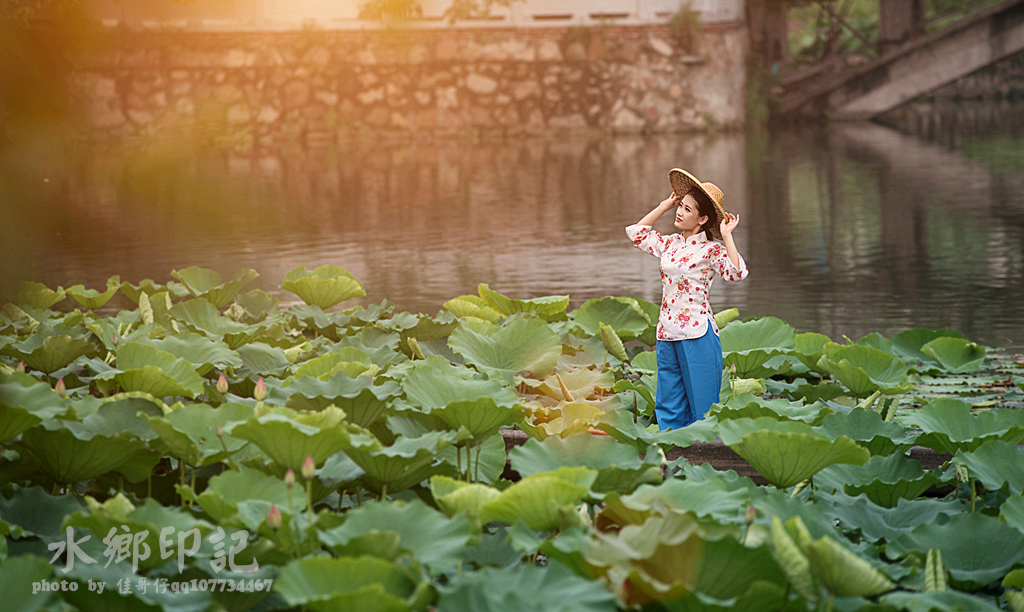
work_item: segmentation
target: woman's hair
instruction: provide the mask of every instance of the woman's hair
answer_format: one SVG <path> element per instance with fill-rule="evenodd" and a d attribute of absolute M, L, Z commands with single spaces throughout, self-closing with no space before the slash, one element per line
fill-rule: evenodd
<path fill-rule="evenodd" d="M 698 212 L 698 216 L 707 216 L 709 221 L 715 216 L 715 209 L 714 204 L 708 196 L 700 189 L 694 188 L 686 195 L 692 195 L 697 204 Z M 700 226 L 702 231 L 706 222 Z"/>

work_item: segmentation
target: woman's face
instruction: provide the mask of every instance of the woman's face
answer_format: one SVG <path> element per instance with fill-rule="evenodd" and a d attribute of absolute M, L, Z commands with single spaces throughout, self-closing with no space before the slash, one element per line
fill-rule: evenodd
<path fill-rule="evenodd" d="M 677 208 L 674 224 L 675 227 L 685 232 L 693 232 L 709 219 L 706 215 L 701 216 L 699 212 L 697 203 L 693 195 L 687 194 Z"/>

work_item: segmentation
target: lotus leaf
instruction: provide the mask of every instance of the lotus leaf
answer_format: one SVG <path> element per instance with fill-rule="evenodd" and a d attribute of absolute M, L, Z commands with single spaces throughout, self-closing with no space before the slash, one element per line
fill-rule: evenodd
<path fill-rule="evenodd" d="M 458 430 L 464 428 L 472 437 L 466 444 L 474 445 L 497 433 L 500 427 L 508 425 L 513 425 L 521 414 L 518 408 L 497 405 L 491 397 L 482 397 L 475 400 L 467 400 L 451 402 L 444 407 L 431 410 L 430 414 L 444 422 L 451 430 Z"/>
<path fill-rule="evenodd" d="M 246 268 L 236 271 L 231 281 L 224 282 L 220 274 L 213 270 L 193 266 L 182 270 L 173 270 L 170 274 L 184 285 L 191 295 L 197 298 L 202 298 L 208 301 L 218 310 L 228 305 L 243 287 L 252 281 L 260 275 L 254 270 Z"/>
<path fill-rule="evenodd" d="M 657 357 L 655 351 L 645 351 L 638 354 L 632 359 L 631 364 L 633 369 L 649 374 L 653 374 L 657 372 Z"/>
<path fill-rule="evenodd" d="M 737 419 L 718 423 L 722 441 L 745 459 L 763 476 L 776 487 L 787 488 L 805 480 L 826 467 L 835 463 L 850 463 L 861 465 L 869 460 L 871 454 L 844 435 L 832 440 L 803 423 L 795 421 L 780 422 L 768 417 L 755 419 Z"/>
<path fill-rule="evenodd" d="M 121 492 L 101 504 L 92 497 L 85 498 L 88 508 L 76 512 L 65 519 L 63 527 L 86 528 L 101 537 L 106 536 L 112 529 L 120 531 L 126 525 L 130 533 L 137 534 L 148 533 L 138 539 L 153 551 L 160 550 L 159 536 L 162 529 L 172 527 L 180 533 L 196 529 L 204 536 L 215 530 L 213 525 L 177 508 L 168 508 L 151 499 L 147 499 L 138 507 L 134 506 Z M 145 569 L 151 569 L 165 564 L 168 560 L 152 554 L 146 559 L 138 559 L 138 566 Z M 176 547 L 172 545 L 167 550 L 176 556 Z"/>
<path fill-rule="evenodd" d="M 477 572 L 460 574 L 448 587 L 442 587 L 437 612 L 449 612 L 469 610 L 476 612 L 563 612 L 568 609 L 578 612 L 612 612 L 617 609 L 614 596 L 598 583 L 578 577 L 558 563 L 551 563 L 548 567 L 520 566 L 507 571 L 499 568 L 486 568 Z"/>
<path fill-rule="evenodd" d="M 1024 448 L 1020 448 L 1016 443 L 1010 443 L 999 440 L 992 440 L 984 443 L 972 452 L 958 451 L 954 458 L 955 463 L 966 467 L 970 476 L 980 481 L 990 490 L 997 490 L 1007 485 L 1011 494 L 1021 494 L 1024 490 Z"/>
<path fill-rule="evenodd" d="M 559 436 L 564 437 L 576 433 L 583 432 L 595 426 L 603 413 L 599 408 L 582 402 L 561 403 L 558 409 L 559 416 L 545 422 L 534 421 L 532 429 L 524 423 L 523 425 L 532 436 L 544 439 L 550 436 Z"/>
<path fill-rule="evenodd" d="M 103 307 L 113 296 L 118 290 L 120 283 L 119 277 L 115 276 L 107 281 L 107 290 L 104 292 L 100 292 L 94 289 L 86 289 L 80 284 L 69 287 L 65 292 L 69 295 L 84 307 L 93 310 Z"/>
<path fill-rule="evenodd" d="M 622 379 L 616 382 L 612 390 L 619 394 L 625 391 L 634 391 L 635 393 L 626 397 L 632 397 L 632 400 L 638 414 L 650 415 L 654 413 L 654 409 L 656 392 L 656 380 L 653 376 L 647 375 L 642 375 L 639 381 L 635 383 L 625 379 Z"/>
<path fill-rule="evenodd" d="M 95 352 L 93 344 L 83 337 L 79 330 L 60 325 L 53 327 L 42 323 L 30 337 L 0 348 L 0 353 L 9 355 L 25 363 L 31 369 L 50 374 L 67 366 L 80 357 Z"/>
<path fill-rule="evenodd" d="M 452 437 L 444 432 L 430 432 L 416 438 L 407 438 L 400 435 L 391 446 L 385 447 L 378 442 L 346 449 L 346 454 L 365 471 L 361 481 L 371 490 L 380 493 L 383 498 L 388 490 L 394 493 L 418 484 L 439 470 L 434 464 L 438 454 L 451 444 Z"/>
<path fill-rule="evenodd" d="M 921 352 L 931 358 L 949 372 L 956 374 L 977 370 L 984 362 L 987 352 L 985 348 L 967 340 L 959 338 L 942 337 L 931 341 L 921 347 Z"/>
<path fill-rule="evenodd" d="M 553 471 L 534 474 L 522 479 L 482 506 L 483 521 L 497 520 L 511 524 L 521 520 L 532 529 L 539 531 L 550 531 L 566 526 L 566 517 L 576 514 L 572 507 L 590 495 L 590 488 L 597 476 L 597 471 L 583 467 L 565 467 Z"/>
<path fill-rule="evenodd" d="M 525 300 L 512 299 L 490 289 L 487 284 L 479 284 L 478 289 L 479 296 L 489 307 L 505 316 L 509 316 L 518 313 L 531 313 L 543 317 L 552 317 L 565 312 L 569 302 L 569 296 L 548 296 Z"/>
<path fill-rule="evenodd" d="M 26 374 L 15 373 L 7 376 L 0 374 L 0 444 L 15 437 L 39 423 L 58 417 L 64 417 L 72 410 L 70 400 L 58 396 L 48 384 L 41 382 Z"/>
<path fill-rule="evenodd" d="M 512 468 L 522 476 L 552 471 L 561 467 L 588 467 L 598 470 L 598 474 L 591 488 L 594 492 L 601 493 L 611 492 L 626 493 L 632 492 L 636 487 L 646 483 L 662 483 L 661 466 L 663 454 L 657 446 L 649 448 L 643 461 L 630 446 L 620 444 L 609 437 L 595 437 L 585 432 L 570 435 L 564 438 L 550 437 L 541 442 L 531 439 L 524 445 L 513 449 L 508 453 Z"/>
<path fill-rule="evenodd" d="M 455 298 L 444 303 L 443 307 L 459 318 L 472 318 L 484 320 L 493 323 L 499 322 L 503 317 L 501 313 L 489 306 L 487 302 L 477 296 L 470 295 L 466 295 Z"/>
<path fill-rule="evenodd" d="M 901 558 L 914 551 L 923 556 L 930 549 L 940 550 L 943 562 L 953 580 L 971 590 L 977 590 L 1002 577 L 1016 565 L 1024 563 L 1024 534 L 996 519 L 979 513 L 970 513 L 952 517 L 945 526 L 932 523 L 919 525 L 909 533 L 902 535 L 887 545 L 885 551 L 890 558 Z"/>
<path fill-rule="evenodd" d="M 958 612 L 970 610 L 972 612 L 997 612 L 1001 610 L 985 599 L 958 591 L 946 590 L 948 591 L 917 593 L 919 592 L 899 591 L 882 596 L 879 600 L 884 605 L 894 607 L 898 610 L 910 612 Z"/>
<path fill-rule="evenodd" d="M 329 407 L 318 413 L 296 413 L 282 409 L 251 417 L 242 423 L 233 424 L 224 432 L 234 437 L 250 441 L 261 449 L 269 457 L 282 466 L 291 468 L 298 474 L 307 456 L 312 456 L 315 464 L 320 465 L 336 452 L 352 448 L 354 434 L 360 431 L 345 423 L 343 411 L 335 407 Z"/>
<path fill-rule="evenodd" d="M 597 392 L 612 390 L 616 383 L 614 373 L 592 369 L 579 368 L 565 371 L 558 371 L 558 379 L 553 375 L 548 377 L 537 389 L 538 392 L 558 400 L 565 400 L 569 401 L 591 397 Z M 563 385 L 571 397 L 564 397 L 562 391 Z M 526 381 L 528 385 L 532 381 Z"/>
<path fill-rule="evenodd" d="M 291 364 L 282 349 L 259 343 L 253 343 L 238 348 L 237 352 L 243 363 L 243 369 L 238 372 L 239 375 L 248 376 L 254 378 L 258 376 L 269 377 L 282 376 L 285 371 Z"/>
<path fill-rule="evenodd" d="M 344 523 L 338 527 L 318 532 L 320 541 L 337 553 L 336 547 L 343 547 L 352 539 L 375 531 L 394 532 L 399 535 L 398 546 L 410 552 L 434 573 L 444 573 L 461 563 L 470 537 L 469 523 L 462 517 L 449 518 L 418 500 L 408 503 L 371 503 L 346 512 Z"/>
<path fill-rule="evenodd" d="M 600 322 L 600 335 L 602 343 L 608 354 L 623 362 L 628 361 L 628 357 L 621 340 L 613 328 Z"/>
<path fill-rule="evenodd" d="M 557 335 L 541 320 L 533 318 L 517 318 L 489 332 L 482 333 L 464 325 L 453 331 L 448 343 L 453 350 L 463 356 L 466 361 L 490 376 L 496 376 L 507 384 L 511 383 L 514 375 L 520 374 L 525 377 L 543 379 L 551 374 L 562 351 L 561 343 Z"/>
<path fill-rule="evenodd" d="M 50 592 L 32 593 L 32 584 L 49 579 L 53 574 L 53 567 L 48 563 L 46 558 L 29 554 L 7 558 L 0 566 L 0 592 L 4 593 L 4 609 L 10 612 L 32 612 L 49 607 L 59 597 Z"/>
<path fill-rule="evenodd" d="M 146 443 L 129 431 L 107 427 L 102 416 L 90 415 L 80 422 L 54 420 L 46 421 L 24 432 L 18 447 L 27 450 L 37 461 L 41 470 L 56 483 L 68 484 L 91 479 L 110 471 L 124 470 L 129 481 L 137 482 L 146 478 L 154 465 L 159 461 L 159 457 L 150 451 Z M 142 458 L 142 465 L 136 465 L 136 459 Z"/>
<path fill-rule="evenodd" d="M 36 310 L 45 310 L 50 308 L 65 299 L 66 293 L 63 288 L 58 287 L 56 291 L 50 289 L 41 283 L 33 282 L 21 282 L 19 285 L 19 292 L 15 299 L 15 303 L 22 306 L 26 306 Z"/>
<path fill-rule="evenodd" d="M 152 346 L 189 362 L 200 376 L 204 376 L 215 368 L 223 370 L 229 367 L 239 368 L 243 365 L 243 361 L 237 352 L 229 348 L 225 343 L 192 333 L 187 333 L 176 336 L 169 336 L 163 339 L 151 339 L 147 337 L 125 338 L 125 341 L 134 341 Z"/>
<path fill-rule="evenodd" d="M 344 410 L 346 421 L 367 429 L 382 416 L 389 405 L 401 392 L 399 385 L 391 380 L 377 386 L 367 376 L 352 378 L 342 371 L 325 380 L 309 377 L 298 379 L 291 383 L 289 390 L 292 394 L 287 401 L 287 406 L 297 410 L 319 411 L 333 405 Z"/>
<path fill-rule="evenodd" d="M 795 345 L 793 350 L 789 354 L 799 359 L 809 370 L 827 375 L 827 372 L 820 370 L 817 365 L 818 362 L 824 353 L 824 347 L 833 342 L 828 336 L 817 333 L 802 333 L 794 335 Z"/>
<path fill-rule="evenodd" d="M 1024 443 L 1024 412 L 1017 410 L 994 410 L 975 415 L 971 414 L 971 404 L 955 399 L 941 399 L 930 403 L 900 418 L 903 425 L 919 427 L 923 433 L 915 440 L 918 445 L 929 447 L 939 452 L 954 454 L 959 450 L 970 452 L 976 450 L 987 441 L 996 439 L 1015 444 Z"/>
<path fill-rule="evenodd" d="M 715 314 L 714 317 L 716 325 L 720 330 L 739 316 L 739 311 L 735 308 L 731 308 Z"/>
<path fill-rule="evenodd" d="M 1012 527 L 1016 528 L 1019 532 L 1024 533 L 1024 494 L 1019 494 L 1014 496 L 1010 496 L 1001 506 L 999 515 L 1000 519 Z"/>
<path fill-rule="evenodd" d="M 483 506 L 497 497 L 501 493 L 496 489 L 482 484 L 459 481 L 438 474 L 430 479 L 431 492 L 438 507 L 449 517 L 460 515 L 465 516 L 473 533 L 479 535 L 482 530 L 482 522 Z"/>
<path fill-rule="evenodd" d="M 156 283 L 150 279 L 144 279 L 137 285 L 133 285 L 126 281 L 122 282 L 119 287 L 122 294 L 138 306 L 142 293 L 151 296 L 161 292 L 167 292 L 172 297 L 176 299 L 189 295 L 189 291 L 183 285 L 173 282 L 169 282 L 165 285 L 161 285 Z"/>
<path fill-rule="evenodd" d="M 257 323 L 266 319 L 268 316 L 280 314 L 279 306 L 280 300 L 276 297 L 261 290 L 257 289 L 245 293 L 241 293 L 236 296 L 234 301 L 242 308 L 248 319 L 247 323 Z"/>
<path fill-rule="evenodd" d="M 929 330 L 920 328 L 914 328 L 897 334 L 892 340 L 892 347 L 894 352 L 905 359 L 924 362 L 926 366 L 931 365 L 936 365 L 932 357 L 922 352 L 922 347 L 934 340 L 940 338 L 950 338 L 965 339 L 961 333 L 952 329 Z"/>
<path fill-rule="evenodd" d="M 187 326 L 216 340 L 222 340 L 230 349 L 235 350 L 249 343 L 257 336 L 265 330 L 265 326 L 252 326 L 238 323 L 222 315 L 210 302 L 200 299 L 194 299 L 176 304 L 170 309 L 170 315 Z"/>
<path fill-rule="evenodd" d="M 222 523 L 235 516 L 240 505 L 259 502 L 267 507 L 263 510 L 264 515 L 271 504 L 275 504 L 282 513 L 291 513 L 287 486 L 282 480 L 253 469 L 244 469 L 240 471 L 226 471 L 210 478 L 206 489 L 198 497 L 198 503 L 215 521 Z"/>
<path fill-rule="evenodd" d="M 499 406 L 511 406 L 519 399 L 516 393 L 495 381 L 478 379 L 478 374 L 469 368 L 453 365 L 441 356 L 432 356 L 424 361 L 417 361 L 401 382 L 402 387 L 410 404 L 429 411 L 435 408 L 441 408 L 455 401 L 472 401 L 482 397 L 491 397 Z"/>
<path fill-rule="evenodd" d="M 629 297 L 603 297 L 586 301 L 575 313 L 574 318 L 575 323 L 589 335 L 601 337 L 601 326 L 605 325 L 613 330 L 620 340 L 629 340 L 637 338 L 645 333 L 653 325 L 657 325 L 657 319 L 651 321 L 637 300 Z"/>
<path fill-rule="evenodd" d="M 194 467 L 209 465 L 223 461 L 244 447 L 248 442 L 229 435 L 217 436 L 216 428 L 228 429 L 230 423 L 245 421 L 253 415 L 252 407 L 239 404 L 226 403 L 221 405 L 215 410 L 204 404 L 191 404 L 182 406 L 162 417 L 143 416 L 148 424 L 159 437 L 161 441 L 150 444 L 165 454 L 169 454 Z"/>
<path fill-rule="evenodd" d="M 149 345 L 136 342 L 127 342 L 120 345 L 117 352 L 116 368 L 99 374 L 95 377 L 100 380 L 115 380 L 124 391 L 142 391 L 157 397 L 180 395 L 188 397 L 195 397 L 203 392 L 202 380 L 192 365 L 185 359 L 176 357 L 172 354 Z"/>
<path fill-rule="evenodd" d="M 369 376 L 376 372 L 371 359 L 366 353 L 354 347 L 344 347 L 337 351 L 312 359 L 304 363 L 296 370 L 294 375 L 285 380 L 284 386 L 289 386 L 293 381 L 307 377 L 313 377 L 323 381 L 330 379 L 336 373 L 342 372 L 354 379 L 361 374 L 365 373 Z"/>
<path fill-rule="evenodd" d="M 282 596 L 289 606 L 302 606 L 314 612 L 409 612 L 422 609 L 434 600 L 435 594 L 430 584 L 409 571 L 384 560 L 372 557 L 343 557 L 339 558 L 315 557 L 295 561 L 283 567 L 274 584 L 274 591 Z"/>
<path fill-rule="evenodd" d="M 825 346 L 824 353 L 817 365 L 833 376 L 857 397 L 866 397 L 877 390 L 887 394 L 906 390 L 907 368 L 898 358 L 868 346 L 844 346 L 833 343 Z"/>
<path fill-rule="evenodd" d="M 832 439 L 842 436 L 849 437 L 868 450 L 873 455 L 889 455 L 906 451 L 913 445 L 916 436 L 909 434 L 899 424 L 883 421 L 879 413 L 861 408 L 855 408 L 848 413 L 838 412 L 826 416 L 816 429 Z"/>
<path fill-rule="evenodd" d="M 864 559 L 854 553 L 831 538 L 825 537 L 809 543 L 805 549 L 810 565 L 811 572 L 830 593 L 845 597 L 878 595 L 895 589 L 896 585 Z"/>
<path fill-rule="evenodd" d="M 300 266 L 287 273 L 281 288 L 295 294 L 307 304 L 317 306 L 322 309 L 329 308 L 341 302 L 352 298 L 366 295 L 362 283 L 343 268 L 331 265 L 321 265 L 308 272 L 304 266 Z"/>
<path fill-rule="evenodd" d="M 749 393 L 743 393 L 731 399 L 724 404 L 715 404 L 708 413 L 717 417 L 720 422 L 728 419 L 769 417 L 781 421 L 799 421 L 813 425 L 819 424 L 829 415 L 835 412 L 825 404 L 817 403 L 804 405 L 802 401 L 797 404 L 784 399 L 766 400 Z"/>
<path fill-rule="evenodd" d="M 619 497 L 617 502 L 608 503 L 602 515 L 610 518 L 609 510 L 628 510 L 633 516 L 632 521 L 636 522 L 636 517 L 641 517 L 640 524 L 652 514 L 665 514 L 669 512 L 689 512 L 698 518 L 710 517 L 720 524 L 742 525 L 745 520 L 745 512 L 753 497 L 763 494 L 761 490 L 734 486 L 720 476 L 703 481 L 670 479 L 659 485 L 645 484 L 630 495 Z M 620 526 L 626 525 L 619 521 Z"/>
<path fill-rule="evenodd" d="M 903 498 L 898 499 L 894 508 L 884 508 L 872 503 L 864 496 L 854 498 L 844 495 L 838 495 L 833 498 L 822 492 L 818 492 L 819 499 L 829 501 L 823 507 L 827 515 L 836 519 L 843 530 L 848 532 L 859 531 L 862 538 L 874 543 L 891 542 L 903 534 L 908 533 L 921 524 L 940 522 L 939 517 L 951 517 L 961 514 L 960 503 L 955 501 L 944 501 L 929 499 L 912 500 Z"/>
<path fill-rule="evenodd" d="M 834 465 L 822 470 L 815 478 L 815 485 L 822 489 L 844 490 L 846 494 L 854 497 L 863 494 L 873 503 L 886 508 L 894 508 L 900 499 L 915 499 L 940 481 L 934 474 L 922 470 L 918 461 L 905 458 L 899 452 L 888 456 L 877 455 L 871 457 L 870 461 L 862 466 Z"/>
<path fill-rule="evenodd" d="M 683 428 L 652 433 L 648 432 L 636 422 L 628 411 L 616 410 L 603 413 L 595 428 L 606 432 L 613 438 L 625 444 L 631 445 L 641 454 L 652 444 L 667 447 L 675 446 L 686 447 L 690 446 L 696 441 L 709 442 L 718 436 L 717 419 L 710 417 L 703 419 Z"/>
<path fill-rule="evenodd" d="M 51 495 L 38 486 L 33 486 L 16 490 L 9 500 L 0 495 L 0 514 L 6 522 L 21 532 L 21 537 L 37 537 L 46 544 L 65 539 L 65 531 L 61 526 L 66 517 L 86 507 L 85 502 L 75 494 Z M 5 572 L 0 571 L 0 576 Z"/>
<path fill-rule="evenodd" d="M 736 365 L 736 376 L 743 378 L 765 377 L 773 372 L 764 372 L 762 366 L 773 357 L 786 354 L 795 347 L 795 330 L 785 322 L 773 317 L 733 322 L 721 330 L 720 336 L 724 358 L 724 365 L 727 370 Z"/>

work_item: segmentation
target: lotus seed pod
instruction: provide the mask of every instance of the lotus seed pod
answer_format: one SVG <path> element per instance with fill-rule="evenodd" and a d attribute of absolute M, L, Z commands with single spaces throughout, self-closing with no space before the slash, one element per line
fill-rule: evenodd
<path fill-rule="evenodd" d="M 267 523 L 269 528 L 275 531 L 282 525 L 282 516 L 275 504 L 272 504 L 267 515 Z"/>
<path fill-rule="evenodd" d="M 222 371 L 216 385 L 217 391 L 224 395 L 228 390 L 228 382 L 224 373 Z"/>
<path fill-rule="evenodd" d="M 57 382 L 54 389 L 58 396 L 62 398 L 66 398 L 67 396 L 66 390 L 66 386 L 64 382 L 62 376 Z"/>
<path fill-rule="evenodd" d="M 307 457 L 303 464 L 301 471 L 302 475 L 304 479 L 308 480 L 312 479 L 315 475 L 316 466 L 312 456 L 307 454 Z"/>
<path fill-rule="evenodd" d="M 21 373 L 25 373 L 25 368 L 24 361 L 20 361 L 16 369 L 17 371 Z"/>
<path fill-rule="evenodd" d="M 258 381 L 256 384 L 254 392 L 254 398 L 258 401 L 263 401 L 266 397 L 267 393 L 266 386 L 262 377 L 259 377 Z"/>
<path fill-rule="evenodd" d="M 295 474 L 292 468 L 288 468 L 284 478 L 286 486 L 290 489 L 295 485 L 296 479 Z"/>

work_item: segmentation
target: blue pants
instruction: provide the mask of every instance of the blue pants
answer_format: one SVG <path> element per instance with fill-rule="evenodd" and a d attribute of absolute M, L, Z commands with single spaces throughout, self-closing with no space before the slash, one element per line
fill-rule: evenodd
<path fill-rule="evenodd" d="M 720 401 L 723 361 L 720 339 L 709 326 L 705 334 L 697 339 L 657 342 L 657 381 L 655 410 L 660 430 L 675 429 L 687 426 L 704 417 L 712 404 Z"/>

